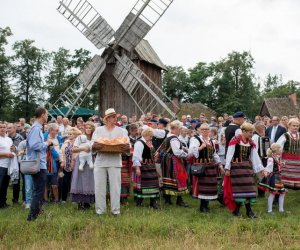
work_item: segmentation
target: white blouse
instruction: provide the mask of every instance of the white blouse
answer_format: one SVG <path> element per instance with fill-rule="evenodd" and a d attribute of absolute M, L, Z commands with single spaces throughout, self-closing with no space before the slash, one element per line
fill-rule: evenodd
<path fill-rule="evenodd" d="M 252 148 L 251 147 L 250 160 L 252 162 L 252 166 L 255 173 L 257 173 L 264 170 L 262 163 L 257 151 Z M 235 145 L 230 145 L 227 150 L 226 159 L 225 169 L 231 170 L 231 162 L 235 152 Z M 241 141 L 241 145 L 248 146 L 250 146 L 250 143 L 244 144 Z"/>
<path fill-rule="evenodd" d="M 176 138 L 172 138 L 170 141 L 170 145 L 173 153 L 176 157 L 181 158 L 186 158 L 188 154 L 182 149 L 180 149 L 181 143 L 177 136 L 171 133 L 170 132 L 167 136 L 167 138 L 171 137 L 172 136 L 176 136 Z"/>
<path fill-rule="evenodd" d="M 189 155 L 193 155 L 196 159 L 199 157 L 199 150 L 200 142 L 194 137 L 193 136 L 190 140 L 189 153 Z M 213 156 L 214 162 L 218 163 L 219 165 L 220 161 L 221 163 L 220 158 L 216 152 L 215 146 L 212 142 L 212 146 L 214 147 L 214 152 Z M 203 144 L 204 140 L 202 136 L 199 136 L 200 139 Z"/>
<path fill-rule="evenodd" d="M 145 139 L 144 138 L 143 136 L 142 138 L 135 143 L 134 145 L 133 158 L 132 156 L 133 167 L 140 167 L 143 160 L 142 156 L 144 148 L 144 144 L 140 141 L 141 140 L 146 143 Z"/>

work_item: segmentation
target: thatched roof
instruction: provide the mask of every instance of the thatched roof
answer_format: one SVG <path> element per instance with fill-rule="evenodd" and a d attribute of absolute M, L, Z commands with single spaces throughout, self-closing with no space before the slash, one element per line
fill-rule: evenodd
<path fill-rule="evenodd" d="M 290 98 L 286 97 L 282 98 L 265 98 L 263 103 L 261 107 L 260 114 L 262 116 L 267 115 L 271 117 L 274 116 L 282 117 L 283 116 L 287 116 L 291 114 L 299 115 L 300 111 L 299 107 L 292 102 Z"/>
<path fill-rule="evenodd" d="M 201 103 L 177 103 L 177 105 L 180 109 L 181 110 L 177 113 L 177 117 L 180 119 L 182 115 L 191 115 L 192 118 L 199 118 L 200 114 L 203 113 L 204 113 L 207 118 L 209 119 L 213 116 L 216 117 L 217 113 L 213 110 L 207 106 Z M 174 108 L 171 103 L 167 103 L 168 106 L 173 110 L 174 110 Z M 167 114 L 162 114 L 165 115 Z"/>

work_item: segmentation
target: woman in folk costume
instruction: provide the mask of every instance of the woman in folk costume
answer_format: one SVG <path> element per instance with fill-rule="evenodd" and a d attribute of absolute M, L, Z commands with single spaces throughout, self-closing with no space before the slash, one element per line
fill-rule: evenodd
<path fill-rule="evenodd" d="M 201 126 L 197 124 L 196 128 L 200 136 L 196 135 L 191 138 L 189 154 L 193 154 L 194 160 L 193 164 L 201 166 L 205 168 L 204 174 L 200 176 L 193 175 L 192 190 L 192 196 L 200 199 L 200 212 L 209 212 L 209 201 L 214 200 L 218 198 L 217 181 L 217 172 L 219 167 L 221 171 L 224 171 L 222 166 L 220 163 L 220 159 L 217 154 L 215 144 L 209 136 L 209 132 L 210 130 L 208 124 L 203 123 Z"/>
<path fill-rule="evenodd" d="M 157 202 L 157 198 L 159 198 L 159 184 L 158 175 L 155 167 L 154 154 L 154 149 L 152 144 L 152 140 L 154 133 L 152 128 L 145 128 L 142 133 L 142 138 L 135 143 L 134 147 L 133 158 L 132 157 L 134 171 L 133 175 L 134 183 L 134 192 L 136 199 L 137 206 L 141 208 L 142 203 L 145 198 L 150 198 L 150 206 L 155 209 L 159 209 L 159 206 Z"/>
<path fill-rule="evenodd" d="M 225 173 L 226 177 L 224 181 L 224 199 L 225 203 L 229 208 L 229 205 L 227 201 L 227 197 L 232 195 L 235 203 L 235 208 L 233 212 L 233 216 L 239 216 L 239 211 L 242 203 L 245 203 L 248 218 L 257 218 L 251 208 L 251 202 L 254 202 L 256 198 L 256 181 L 253 173 L 262 172 L 266 177 L 266 173 L 256 150 L 255 149 L 255 145 L 251 139 L 253 135 L 254 127 L 252 124 L 245 122 L 241 127 L 242 134 L 234 137 L 230 140 L 227 152 L 226 157 Z M 228 186 L 226 182 L 230 181 L 231 178 L 232 190 L 230 190 L 226 187 Z M 227 178 L 230 176 L 230 179 Z"/>
<path fill-rule="evenodd" d="M 278 203 L 279 207 L 279 212 L 285 212 L 283 207 L 284 201 L 284 197 L 287 190 L 285 189 L 281 179 L 281 171 L 282 163 L 281 161 L 282 149 L 281 145 L 277 143 L 273 143 L 271 147 L 267 150 L 267 154 L 268 158 L 267 161 L 267 165 L 265 169 L 268 173 L 268 177 L 265 177 L 259 185 L 258 187 L 262 190 L 263 190 L 270 193 L 268 199 L 268 213 L 273 215 L 272 208 L 274 199 L 276 194 L 279 195 Z"/>
<path fill-rule="evenodd" d="M 281 170 L 282 181 L 285 186 L 296 190 L 300 190 L 300 143 L 299 128 L 300 124 L 298 118 L 291 118 L 288 123 L 288 132 L 284 134 L 278 139 L 277 143 L 281 145 L 283 148 L 282 161 L 285 163 Z"/>
<path fill-rule="evenodd" d="M 177 198 L 176 205 L 184 207 L 188 207 L 188 204 L 183 201 L 182 195 L 188 193 L 187 184 L 188 175 L 184 166 L 183 159 L 187 157 L 187 149 L 183 147 L 178 137 L 180 134 L 181 129 L 183 125 L 180 121 L 176 120 L 170 123 L 170 131 L 167 137 L 166 142 L 166 146 L 161 166 L 162 166 L 163 185 L 162 189 L 164 194 L 165 203 L 172 205 L 171 196 L 176 196 Z"/>
<path fill-rule="evenodd" d="M 130 195 L 130 182 L 132 174 L 132 158 L 134 145 L 137 140 L 141 138 L 138 134 L 138 126 L 135 124 L 131 124 L 128 129 L 129 133 L 129 138 L 131 146 L 130 151 L 130 155 L 128 155 L 124 153 L 122 154 L 122 158 L 121 179 L 121 204 L 126 205 L 128 204 L 128 198 Z"/>

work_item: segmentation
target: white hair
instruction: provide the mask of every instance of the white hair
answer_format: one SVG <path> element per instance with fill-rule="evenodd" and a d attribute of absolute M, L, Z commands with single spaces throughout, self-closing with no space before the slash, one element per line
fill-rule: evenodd
<path fill-rule="evenodd" d="M 48 124 L 48 130 L 49 132 L 54 129 L 59 129 L 59 127 L 57 123 L 52 123 Z"/>
<path fill-rule="evenodd" d="M 176 128 L 180 128 L 184 125 L 183 124 L 182 122 L 178 120 L 175 120 L 170 123 L 170 128 L 172 129 Z"/>

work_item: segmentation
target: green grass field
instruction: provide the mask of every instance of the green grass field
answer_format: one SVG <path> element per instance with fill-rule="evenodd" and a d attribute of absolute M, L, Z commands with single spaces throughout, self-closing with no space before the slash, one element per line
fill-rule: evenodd
<path fill-rule="evenodd" d="M 241 210 L 243 215 L 241 218 L 234 218 L 227 209 L 220 206 L 218 202 L 211 202 L 211 214 L 201 214 L 198 209 L 198 201 L 187 197 L 184 199 L 190 203 L 191 208 L 184 208 L 173 206 L 164 207 L 159 211 L 155 211 L 147 207 L 139 208 L 135 207 L 131 199 L 130 205 L 122 207 L 122 216 L 116 218 L 110 215 L 97 216 L 92 208 L 88 211 L 78 211 L 76 205 L 49 205 L 44 208 L 45 213 L 35 221 L 30 223 L 26 221 L 28 210 L 24 210 L 19 204 L 4 210 L 0 210 L 0 249 L 173 249 L 296 249 L 300 249 L 300 192 L 291 191 L 286 197 L 285 209 L 292 213 L 288 214 L 278 214 L 276 206 L 275 216 L 266 215 L 266 199 L 260 199 L 253 207 L 259 218 L 255 220 L 246 219 L 244 206 Z"/>

